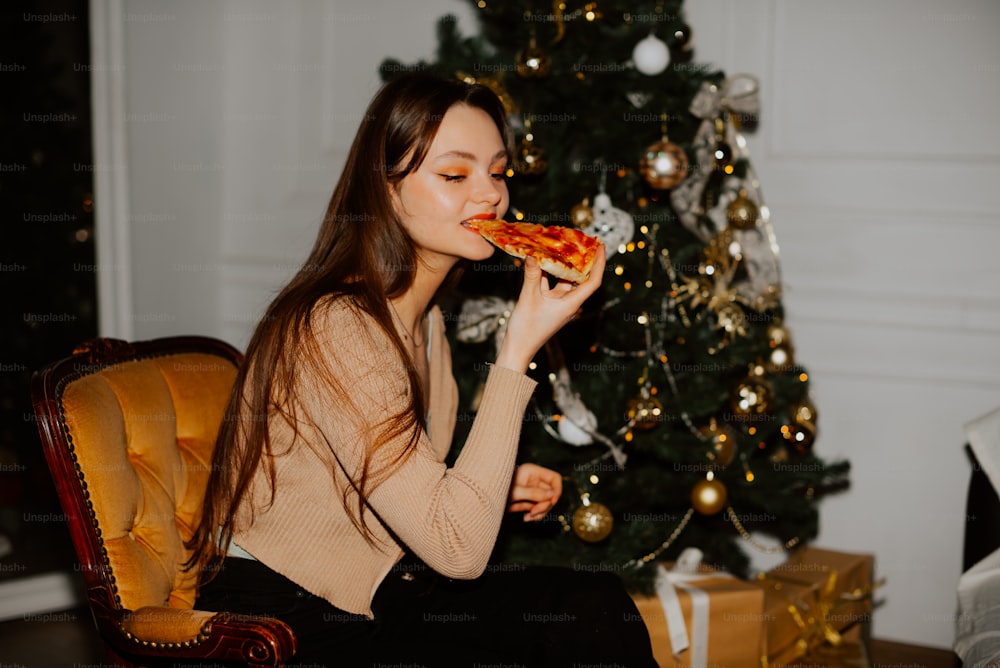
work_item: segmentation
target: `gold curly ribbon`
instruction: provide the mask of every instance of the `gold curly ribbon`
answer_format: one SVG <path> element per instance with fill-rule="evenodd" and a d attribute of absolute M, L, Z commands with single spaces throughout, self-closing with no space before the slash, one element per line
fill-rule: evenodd
<path fill-rule="evenodd" d="M 873 598 L 874 591 L 885 584 L 885 579 L 881 578 L 869 585 L 858 587 L 848 592 L 837 592 L 838 573 L 833 570 L 818 593 L 816 602 L 811 605 L 802 601 L 797 602 L 790 599 L 785 609 L 794 621 L 799 630 L 799 636 L 795 641 L 795 658 L 800 658 L 825 642 L 834 647 L 839 646 L 843 640 L 840 632 L 833 622 L 836 609 L 845 604 Z M 775 578 L 773 584 L 774 590 L 780 592 L 783 578 Z M 766 668 L 769 664 L 767 657 L 761 657 L 762 666 Z M 765 574 L 760 574 L 759 579 L 766 582 L 769 577 Z M 789 583 L 797 581 L 789 579 Z"/>

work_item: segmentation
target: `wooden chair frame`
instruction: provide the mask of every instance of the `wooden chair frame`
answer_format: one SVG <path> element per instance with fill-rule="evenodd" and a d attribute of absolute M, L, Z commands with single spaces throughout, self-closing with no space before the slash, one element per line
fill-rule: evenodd
<path fill-rule="evenodd" d="M 33 374 L 31 390 L 35 416 L 46 459 L 68 524 L 85 583 L 87 597 L 98 629 L 107 646 L 110 659 L 123 666 L 150 665 L 163 661 L 176 663 L 185 659 L 197 659 L 262 667 L 280 666 L 295 654 L 296 640 L 290 628 L 280 620 L 218 612 L 202 625 L 198 636 L 179 642 L 156 642 L 145 640 L 126 631 L 123 622 L 133 615 L 151 613 L 147 607 L 139 613 L 123 608 L 117 591 L 115 579 L 89 497 L 87 482 L 78 465 L 71 436 L 67 433 L 61 399 L 63 390 L 68 383 L 116 364 L 140 359 L 186 353 L 207 353 L 238 365 L 243 361 L 241 353 L 225 342 L 207 337 L 187 336 L 132 342 L 106 338 L 87 341 L 75 350 L 72 356 L 53 363 Z M 151 611 L 169 619 L 170 615 L 186 612 L 165 606 Z"/>

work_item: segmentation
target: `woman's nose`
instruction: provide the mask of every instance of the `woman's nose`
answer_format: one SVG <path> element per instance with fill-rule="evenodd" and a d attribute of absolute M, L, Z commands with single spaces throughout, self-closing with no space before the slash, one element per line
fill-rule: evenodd
<path fill-rule="evenodd" d="M 496 180 L 491 176 L 478 180 L 474 194 L 476 201 L 494 204 L 498 203 L 502 198 L 506 185 L 503 181 Z"/>

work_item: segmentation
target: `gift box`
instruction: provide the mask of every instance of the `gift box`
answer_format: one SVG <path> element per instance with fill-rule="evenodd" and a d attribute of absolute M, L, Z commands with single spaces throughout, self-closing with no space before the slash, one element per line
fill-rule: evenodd
<path fill-rule="evenodd" d="M 874 560 L 871 555 L 840 552 L 810 546 L 795 550 L 785 562 L 750 582 L 700 565 L 700 552 L 685 550 L 676 563 L 663 565 L 658 576 L 655 596 L 632 596 L 650 634 L 654 656 L 661 668 L 705 668 L 709 666 L 732 668 L 790 668 L 796 665 L 825 666 L 865 665 L 873 594 L 879 583 L 873 583 Z"/>
<path fill-rule="evenodd" d="M 762 665 L 772 668 L 789 665 L 821 647 L 836 647 L 845 644 L 844 631 L 853 628 L 859 629 L 861 640 L 866 643 L 872 608 L 874 558 L 870 555 L 840 552 L 809 546 L 795 551 L 787 561 L 758 577 L 757 582 L 765 592 L 764 611 L 769 620 L 760 654 Z"/>
<path fill-rule="evenodd" d="M 757 583 L 739 579 L 727 573 L 710 569 L 700 564 L 700 554 L 695 550 L 685 550 L 675 564 L 662 565 L 656 582 L 656 596 L 632 596 L 650 634 L 654 656 L 661 668 L 702 668 L 722 666 L 729 668 L 760 668 L 760 650 L 768 620 L 764 610 L 765 590 Z"/>
<path fill-rule="evenodd" d="M 791 664 L 787 664 L 784 668 L 871 668 L 871 664 L 868 651 L 867 642 L 862 633 L 862 625 L 856 625 L 843 633 L 841 642 L 835 646 L 827 644 L 821 645 Z"/>

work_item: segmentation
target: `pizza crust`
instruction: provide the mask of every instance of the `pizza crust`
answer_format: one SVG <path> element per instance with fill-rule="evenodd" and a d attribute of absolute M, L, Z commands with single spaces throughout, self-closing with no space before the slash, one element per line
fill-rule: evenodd
<path fill-rule="evenodd" d="M 592 259 L 584 272 L 580 271 L 561 262 L 556 261 L 548 257 L 536 257 L 540 268 L 544 271 L 558 278 L 566 280 L 575 283 L 581 283 L 589 277 L 590 269 L 594 263 Z"/>

